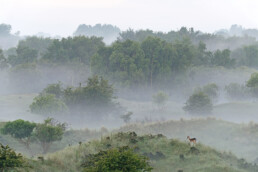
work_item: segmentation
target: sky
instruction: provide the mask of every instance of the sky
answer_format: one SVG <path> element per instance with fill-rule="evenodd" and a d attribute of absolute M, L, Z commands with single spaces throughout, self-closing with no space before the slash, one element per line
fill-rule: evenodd
<path fill-rule="evenodd" d="M 83 24 L 94 25 L 98 23 L 105 24 L 113 24 L 124 30 L 131 28 L 135 30 L 148 28 L 157 31 L 162 31 L 166 32 L 172 30 L 178 30 L 183 26 L 196 28 L 194 30 L 200 30 L 204 32 L 213 32 L 222 28 L 228 29 L 232 24 L 239 24 L 246 28 L 258 28 L 258 1 L 254 0 L 0 0 L 0 23 L 12 24 L 13 32 L 20 31 L 22 35 L 31 35 L 40 32 L 49 33 L 53 35 L 68 36 L 73 34 L 79 24 Z"/>

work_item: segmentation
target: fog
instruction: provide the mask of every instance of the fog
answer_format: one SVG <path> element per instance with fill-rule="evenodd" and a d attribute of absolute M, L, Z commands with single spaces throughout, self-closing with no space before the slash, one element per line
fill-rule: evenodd
<path fill-rule="evenodd" d="M 118 138 L 126 135 L 116 132 L 129 132 L 129 146 L 153 139 L 156 155 L 161 151 L 158 145 L 168 138 L 165 143 L 176 150 L 183 145 L 185 159 L 177 152 L 174 159 L 179 159 L 181 164 L 200 155 L 219 157 L 219 162 L 238 165 L 236 169 L 246 169 L 258 161 L 257 150 L 258 122 L 258 32 L 257 14 L 258 2 L 242 0 L 215 1 L 195 0 L 172 1 L 166 0 L 157 1 L 133 0 L 99 0 L 95 1 L 85 0 L 58 0 L 54 1 L 26 0 L 22 2 L 17 0 L 3 0 L 0 5 L 0 144 L 9 145 L 28 157 L 47 166 L 52 163 L 47 153 L 59 151 L 74 153 L 76 148 L 83 156 L 76 155 L 76 163 L 90 153 L 100 151 L 101 147 L 95 148 L 98 143 L 91 139 L 100 139 L 100 145 L 104 145 L 105 149 L 113 148 L 111 144 L 113 135 Z M 13 133 L 5 132 L 3 128 L 16 121 L 31 124 L 31 133 L 25 137 L 32 144 L 31 148 Z M 57 128 L 61 135 L 52 141 L 46 142 L 37 133 L 42 126 Z M 95 151 L 81 152 L 81 148 L 88 149 L 85 142 Z M 207 150 L 211 147 L 220 151 L 213 156 L 214 151 Z M 194 137 L 196 144 L 189 138 L 185 140 L 187 136 Z M 43 152 L 43 160 L 38 157 Z M 193 148 L 199 153 L 192 153 Z M 144 152 L 147 156 L 153 153 Z M 144 138 L 141 134 L 149 134 Z M 76 169 L 82 169 L 81 165 Z M 169 147 L 167 153 L 171 151 Z"/>

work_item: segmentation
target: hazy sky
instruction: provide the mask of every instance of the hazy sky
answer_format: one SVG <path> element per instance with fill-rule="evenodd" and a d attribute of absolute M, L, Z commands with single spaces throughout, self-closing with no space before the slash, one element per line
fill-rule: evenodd
<path fill-rule="evenodd" d="M 125 31 L 129 27 L 134 29 L 147 28 L 163 31 L 176 30 L 183 26 L 192 27 L 207 32 L 212 32 L 221 28 L 228 28 L 233 24 L 240 24 L 247 28 L 258 28 L 258 1 L 254 0 L 0 0 L 0 23 L 7 23 L 12 25 L 14 32 L 18 30 L 23 34 L 34 34 L 40 32 L 50 33 L 54 35 L 60 35 L 64 36 L 71 35 L 76 29 L 79 24 L 87 24 L 94 25 L 98 23 L 104 24 L 106 23 L 116 25 Z"/>

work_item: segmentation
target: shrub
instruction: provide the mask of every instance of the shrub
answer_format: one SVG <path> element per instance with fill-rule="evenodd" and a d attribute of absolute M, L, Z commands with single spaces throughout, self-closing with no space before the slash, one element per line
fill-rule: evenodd
<path fill-rule="evenodd" d="M 258 73 L 253 73 L 250 78 L 247 82 L 246 86 L 250 88 L 252 93 L 254 97 L 258 97 Z"/>
<path fill-rule="evenodd" d="M 200 91 L 201 92 L 196 92 L 192 95 L 191 95 L 187 101 L 185 106 L 182 108 L 189 113 L 194 114 L 207 114 L 211 113 L 213 106 L 210 99 L 208 95 Z"/>
<path fill-rule="evenodd" d="M 91 154 L 87 156 L 86 157 L 84 162 L 81 167 L 85 167 L 83 172 L 110 172 L 108 171 L 124 172 L 151 171 L 152 169 L 149 164 L 146 157 L 137 154 L 127 147 L 123 147 L 116 149 L 116 148 L 105 151 L 100 151 L 99 153 L 95 154 Z"/>
<path fill-rule="evenodd" d="M 24 160 L 21 154 L 18 154 L 7 145 L 8 146 L 5 146 L 0 143 L 0 171 L 3 172 L 8 170 L 12 170 L 18 167 L 23 167 L 24 165 Z"/>
<path fill-rule="evenodd" d="M 11 122 L 7 122 L 1 130 L 2 133 L 5 134 L 9 134 L 16 139 L 21 143 L 25 145 L 27 149 L 30 149 L 30 145 L 32 133 L 37 124 L 26 121 L 20 119 Z"/>
<path fill-rule="evenodd" d="M 51 94 L 48 94 L 44 95 L 40 95 L 36 97 L 35 97 L 33 102 L 30 106 L 30 109 L 32 113 L 34 113 L 44 115 L 53 115 L 61 113 L 66 111 L 67 109 L 67 108 L 64 102 L 59 99 L 56 98 L 55 95 Z"/>

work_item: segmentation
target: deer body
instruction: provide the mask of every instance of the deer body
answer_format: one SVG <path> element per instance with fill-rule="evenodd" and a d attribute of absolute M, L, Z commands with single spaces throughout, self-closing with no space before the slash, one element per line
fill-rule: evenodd
<path fill-rule="evenodd" d="M 195 145 L 196 144 L 196 140 L 198 139 L 194 138 L 190 138 L 188 135 L 187 138 L 190 142 L 190 144 L 193 143 Z"/>

